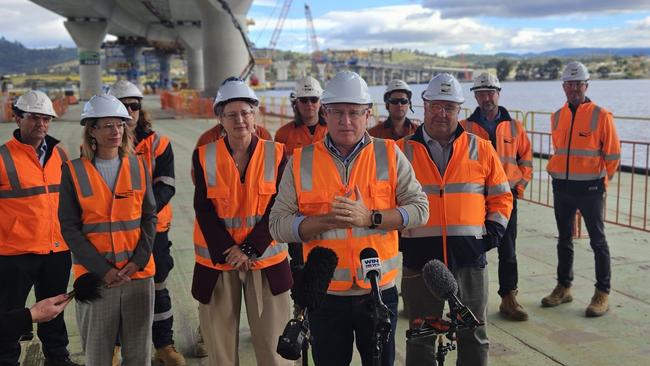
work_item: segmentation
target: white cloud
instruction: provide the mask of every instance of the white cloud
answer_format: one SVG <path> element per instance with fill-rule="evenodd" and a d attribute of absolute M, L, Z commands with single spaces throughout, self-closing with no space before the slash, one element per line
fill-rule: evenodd
<path fill-rule="evenodd" d="M 59 45 L 68 46 L 74 46 L 74 43 L 63 25 L 64 18 L 31 2 L 24 0 L 3 0 L 3 4 L 0 10 L 0 18 L 2 22 L 0 26 L 0 34 L 10 41 L 19 41 L 27 47 L 34 48 L 55 47 Z"/>
<path fill-rule="evenodd" d="M 269 7 L 275 7 L 278 2 L 278 0 L 254 0 L 252 6 Z"/>

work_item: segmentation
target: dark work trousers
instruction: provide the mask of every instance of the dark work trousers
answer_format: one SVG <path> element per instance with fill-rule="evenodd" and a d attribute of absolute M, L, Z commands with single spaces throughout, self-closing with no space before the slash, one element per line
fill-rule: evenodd
<path fill-rule="evenodd" d="M 362 361 L 362 366 L 371 366 L 373 361 L 373 324 L 368 305 L 370 295 L 352 296 L 343 296 L 327 295 L 325 299 L 319 308 L 308 314 L 312 339 L 312 356 L 316 366 L 344 366 L 349 365 L 352 359 L 353 345 L 355 341 Z M 392 314 L 391 318 L 392 330 L 388 344 L 384 345 L 381 357 L 381 366 L 392 366 L 395 358 L 395 332 L 397 321 L 397 312 L 398 296 L 396 286 L 382 291 L 382 299 Z"/>
<path fill-rule="evenodd" d="M 173 344 L 173 316 L 171 300 L 167 287 L 166 282 L 169 273 L 174 266 L 174 261 L 170 252 L 171 243 L 168 238 L 168 231 L 156 232 L 156 234 L 152 251 L 156 268 L 154 279 L 155 292 L 154 295 L 154 313 L 152 329 L 152 337 L 155 349 L 161 348 Z"/>
<path fill-rule="evenodd" d="M 554 208 L 559 237 L 557 246 L 558 262 L 557 271 L 558 283 L 565 287 L 571 287 L 574 276 L 573 271 L 574 248 L 572 238 L 574 228 L 576 211 L 579 209 L 584 220 L 590 239 L 590 244 L 595 257 L 596 287 L 602 291 L 609 293 L 611 272 L 609 248 L 605 236 L 603 219 L 604 199 L 604 193 L 592 194 L 578 194 L 558 191 L 554 191 Z"/>
<path fill-rule="evenodd" d="M 65 293 L 67 289 L 71 267 L 71 256 L 69 251 L 41 255 L 37 254 L 27 254 L 12 256 L 0 256 L 0 311 L 8 311 L 25 307 L 27 298 L 33 285 L 35 293 L 36 301 Z M 68 356 L 68 336 L 63 312 L 49 322 L 38 324 L 37 333 L 42 345 L 43 353 L 46 358 L 55 358 Z M 17 339 L 15 342 L 0 342 L 0 366 L 18 366 L 21 349 Z"/>
<path fill-rule="evenodd" d="M 498 247 L 498 259 L 499 257 L 498 267 L 499 287 L 498 294 L 502 297 L 506 295 L 511 291 L 517 289 L 518 279 L 518 270 L 516 252 L 517 222 L 517 205 L 516 192 L 513 192 L 513 207 L 507 227 L 503 237 Z"/>

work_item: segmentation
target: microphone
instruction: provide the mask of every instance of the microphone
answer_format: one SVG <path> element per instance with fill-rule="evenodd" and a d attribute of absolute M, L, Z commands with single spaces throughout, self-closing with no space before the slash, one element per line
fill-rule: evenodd
<path fill-rule="evenodd" d="M 301 356 L 303 345 L 308 338 L 309 328 L 307 313 L 318 308 L 324 299 L 338 262 L 338 258 L 332 249 L 321 247 L 314 247 L 309 254 L 302 270 L 297 272 L 298 275 L 294 277 L 294 284 L 291 290 L 291 297 L 300 310 L 298 316 L 288 322 L 282 334 L 279 338 L 276 352 L 286 359 L 291 360 L 298 360 Z"/>
<path fill-rule="evenodd" d="M 470 309 L 461 302 L 457 297 L 458 289 L 458 285 L 453 275 L 445 265 L 440 261 L 435 259 L 430 261 L 424 266 L 422 275 L 426 286 L 432 294 L 441 299 L 449 302 L 451 313 L 458 319 L 452 319 L 452 321 L 458 320 L 466 328 L 473 328 L 484 325 L 485 323 L 477 319 Z"/>
<path fill-rule="evenodd" d="M 364 248 L 360 254 L 362 274 L 364 278 L 369 280 L 371 285 L 372 310 L 372 317 L 375 324 L 375 333 L 379 335 L 382 343 L 388 343 L 392 329 L 390 320 L 391 312 L 383 302 L 381 296 L 379 289 L 378 282 L 381 277 L 381 262 L 375 249 L 371 248 Z"/>

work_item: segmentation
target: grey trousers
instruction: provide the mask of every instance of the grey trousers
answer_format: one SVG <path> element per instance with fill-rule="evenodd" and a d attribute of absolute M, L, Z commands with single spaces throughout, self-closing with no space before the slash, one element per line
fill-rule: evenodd
<path fill-rule="evenodd" d="M 87 304 L 76 302 L 76 315 L 85 356 L 85 366 L 110 366 L 116 341 L 119 335 L 122 347 L 122 366 L 138 366 L 149 365 L 151 361 L 152 330 L 154 297 L 154 287 L 153 278 L 132 280 L 119 287 L 102 289 L 102 298 L 94 302 Z"/>
<path fill-rule="evenodd" d="M 445 303 L 429 292 L 422 278 L 421 271 L 414 270 L 404 267 L 402 281 L 402 295 L 409 304 L 409 321 L 412 322 L 416 318 L 423 318 L 427 316 L 442 316 Z M 452 271 L 459 287 L 459 298 L 474 314 L 479 319 L 485 321 L 487 316 L 488 286 L 488 273 L 486 268 L 472 267 L 462 267 Z M 457 366 L 484 366 L 488 364 L 489 341 L 487 335 L 485 325 L 472 330 L 457 331 L 458 345 Z M 406 353 L 406 366 L 436 365 L 435 356 L 436 349 L 435 337 L 428 337 L 415 340 L 407 340 Z"/>

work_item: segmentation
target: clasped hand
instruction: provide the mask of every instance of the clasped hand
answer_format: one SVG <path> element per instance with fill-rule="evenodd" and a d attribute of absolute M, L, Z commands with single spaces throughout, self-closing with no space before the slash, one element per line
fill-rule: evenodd
<path fill-rule="evenodd" d="M 354 186 L 354 191 L 349 191 L 342 196 L 335 196 L 332 204 L 331 211 L 323 218 L 334 228 L 367 227 L 371 225 L 370 218 L 371 212 L 365 205 L 360 191 L 358 186 Z M 355 200 L 351 199 L 352 193 L 355 195 Z"/>

